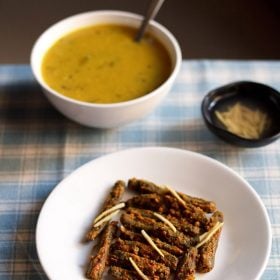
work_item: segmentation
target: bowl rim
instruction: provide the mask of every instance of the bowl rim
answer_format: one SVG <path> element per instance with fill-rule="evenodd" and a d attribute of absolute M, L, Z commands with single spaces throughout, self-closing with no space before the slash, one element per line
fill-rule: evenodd
<path fill-rule="evenodd" d="M 201 109 L 202 115 L 206 123 L 213 133 L 226 141 L 234 144 L 239 146 L 248 147 L 257 147 L 266 145 L 280 138 L 280 126 L 278 130 L 273 135 L 262 137 L 259 139 L 250 139 L 244 138 L 240 136 L 218 126 L 211 120 L 209 112 L 211 111 L 208 108 L 211 97 L 214 93 L 226 87 L 230 87 L 232 86 L 245 84 L 249 84 L 253 86 L 260 86 L 268 90 L 278 99 L 280 104 L 280 92 L 274 88 L 266 84 L 248 80 L 240 80 L 242 81 L 237 81 L 226 84 L 213 89 L 208 92 L 204 97 L 201 104 Z"/>
<path fill-rule="evenodd" d="M 76 14 L 73 15 L 60 20 L 51 25 L 46 29 L 41 34 L 34 43 L 31 51 L 30 60 L 31 69 L 36 80 L 42 88 L 63 101 L 77 105 L 93 108 L 115 108 L 132 105 L 143 102 L 148 99 L 159 93 L 162 89 L 164 87 L 174 79 L 177 75 L 181 66 L 182 58 L 182 53 L 178 42 L 174 35 L 165 27 L 161 24 L 153 20 L 151 20 L 149 24 L 161 32 L 170 42 L 174 49 L 174 64 L 172 68 L 171 72 L 168 78 L 159 86 L 152 91 L 140 97 L 130 100 L 121 102 L 113 103 L 92 103 L 71 98 L 64 95 L 53 89 L 40 77 L 39 73 L 35 69 L 35 61 L 34 54 L 37 48 L 39 43 L 45 35 L 46 33 L 60 25 L 64 24 L 68 21 L 84 17 L 91 15 L 114 15 L 126 18 L 130 18 L 134 19 L 139 20 L 139 23 L 144 17 L 135 13 L 125 11 L 117 10 L 95 10 L 93 11 L 89 11 Z M 77 29 L 87 26 L 91 26 L 90 22 L 88 25 L 77 25 Z M 67 32 L 60 35 L 62 37 L 68 33 Z M 51 42 L 50 47 L 55 41 L 55 40 Z M 77 30 L 74 29 L 70 32 Z"/>

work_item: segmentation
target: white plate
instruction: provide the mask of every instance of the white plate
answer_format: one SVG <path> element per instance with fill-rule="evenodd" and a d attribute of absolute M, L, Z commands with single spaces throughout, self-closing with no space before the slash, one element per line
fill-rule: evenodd
<path fill-rule="evenodd" d="M 116 180 L 121 179 L 126 180 L 132 177 L 143 178 L 161 184 L 167 184 L 182 192 L 215 201 L 218 207 L 225 214 L 225 222 L 216 256 L 215 268 L 209 273 L 203 274 L 197 274 L 197 279 L 234 280 L 242 279 L 247 280 L 257 279 L 261 276 L 269 256 L 271 244 L 271 235 L 269 219 L 261 200 L 251 186 L 242 178 L 226 166 L 214 160 L 196 153 L 170 148 L 139 148 L 119 152 L 104 156 L 88 163 L 79 168 L 60 183 L 49 196 L 42 209 L 38 221 L 36 233 L 36 242 L 39 258 L 44 269 L 49 278 L 55 280 L 68 279 L 84 279 L 85 268 L 92 245 L 85 245 L 81 241 L 94 216 L 98 211 L 106 194 Z"/>

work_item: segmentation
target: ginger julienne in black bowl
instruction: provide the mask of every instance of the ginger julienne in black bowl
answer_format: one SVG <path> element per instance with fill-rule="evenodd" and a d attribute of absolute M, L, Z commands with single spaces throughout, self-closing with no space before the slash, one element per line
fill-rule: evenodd
<path fill-rule="evenodd" d="M 220 87 L 209 92 L 202 101 L 202 114 L 206 124 L 211 131 L 219 137 L 226 141 L 239 146 L 248 147 L 257 147 L 266 145 L 276 140 L 280 137 L 280 93 L 274 89 L 266 85 L 249 81 L 239 81 Z"/>

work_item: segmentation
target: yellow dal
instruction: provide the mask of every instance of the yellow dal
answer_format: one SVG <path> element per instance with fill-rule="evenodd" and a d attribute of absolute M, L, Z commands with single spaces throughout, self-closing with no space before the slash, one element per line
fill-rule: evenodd
<path fill-rule="evenodd" d="M 169 77 L 171 70 L 171 61 L 169 55 L 166 50 L 159 41 L 147 34 L 139 43 L 134 41 L 136 29 L 119 25 L 95 25 L 75 31 L 58 40 L 47 52 L 43 60 L 42 67 L 42 74 L 45 81 L 51 88 L 62 94 L 71 98 L 83 101 L 95 103 L 115 103 L 134 99 L 147 94 L 162 84 Z"/>

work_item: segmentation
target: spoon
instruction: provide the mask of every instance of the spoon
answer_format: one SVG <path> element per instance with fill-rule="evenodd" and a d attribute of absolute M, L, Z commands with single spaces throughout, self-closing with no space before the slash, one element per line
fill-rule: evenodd
<path fill-rule="evenodd" d="M 164 1 L 165 0 L 151 0 L 151 2 L 149 6 L 146 14 L 142 22 L 138 32 L 136 35 L 135 40 L 136 42 L 140 42 L 140 41 L 144 34 L 150 21 L 150 20 L 154 19 L 162 5 Z"/>

